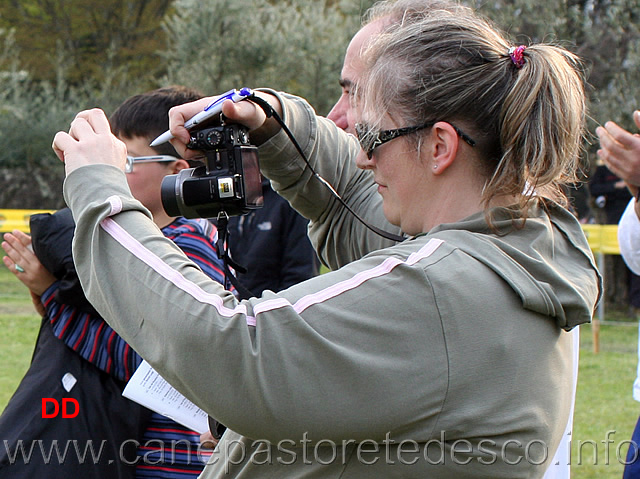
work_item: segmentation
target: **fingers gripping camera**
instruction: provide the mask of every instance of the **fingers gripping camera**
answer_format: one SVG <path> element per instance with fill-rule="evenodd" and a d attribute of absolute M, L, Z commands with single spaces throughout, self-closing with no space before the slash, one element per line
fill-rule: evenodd
<path fill-rule="evenodd" d="M 254 209 L 262 207 L 263 200 L 257 148 L 249 143 L 248 131 L 243 125 L 231 124 L 191 132 L 191 139 L 187 147 L 191 149 L 202 150 L 205 157 L 205 165 L 182 170 L 178 174 L 165 176 L 161 188 L 161 196 L 164 209 L 170 216 L 182 216 L 188 218 L 213 218 L 223 212 L 230 216 L 245 214 Z"/>

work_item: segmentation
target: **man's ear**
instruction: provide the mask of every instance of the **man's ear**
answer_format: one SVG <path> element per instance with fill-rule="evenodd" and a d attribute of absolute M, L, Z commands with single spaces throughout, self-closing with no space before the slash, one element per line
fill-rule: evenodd
<path fill-rule="evenodd" d="M 431 129 L 431 149 L 433 165 L 433 174 L 438 175 L 444 173 L 449 166 L 453 163 L 457 155 L 460 138 L 452 125 L 443 121 L 439 121 Z"/>
<path fill-rule="evenodd" d="M 182 170 L 190 167 L 189 163 L 186 160 L 182 159 L 178 159 L 177 161 L 172 164 L 172 174 L 176 174 L 180 172 Z"/>

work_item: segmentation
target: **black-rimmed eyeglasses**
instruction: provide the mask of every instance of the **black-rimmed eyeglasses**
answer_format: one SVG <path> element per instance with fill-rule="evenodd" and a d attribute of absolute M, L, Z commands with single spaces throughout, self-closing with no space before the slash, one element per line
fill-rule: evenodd
<path fill-rule="evenodd" d="M 129 156 L 126 157 L 125 173 L 132 173 L 133 171 L 134 163 L 164 162 L 170 162 L 177 161 L 179 158 L 169 155 L 157 155 L 153 156 L 141 156 L 137 157 Z"/>
<path fill-rule="evenodd" d="M 374 134 L 371 127 L 364 123 L 359 123 L 355 124 L 355 128 L 356 136 L 363 150 L 366 154 L 368 158 L 371 158 L 375 149 L 383 144 L 396 138 L 410 134 L 423 129 L 432 127 L 437 121 L 432 121 L 421 125 L 388 130 L 384 130 Z M 459 136 L 472 147 L 477 143 L 470 137 L 457 127 L 451 123 L 447 122 L 451 125 Z"/>

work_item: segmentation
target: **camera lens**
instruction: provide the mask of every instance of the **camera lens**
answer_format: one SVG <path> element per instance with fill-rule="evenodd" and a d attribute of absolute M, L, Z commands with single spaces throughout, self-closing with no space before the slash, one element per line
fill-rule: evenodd
<path fill-rule="evenodd" d="M 166 213 L 173 217 L 181 215 L 179 200 L 182 199 L 177 187 L 180 183 L 178 181 L 178 174 L 168 175 L 163 178 L 161 185 L 161 200 Z"/>

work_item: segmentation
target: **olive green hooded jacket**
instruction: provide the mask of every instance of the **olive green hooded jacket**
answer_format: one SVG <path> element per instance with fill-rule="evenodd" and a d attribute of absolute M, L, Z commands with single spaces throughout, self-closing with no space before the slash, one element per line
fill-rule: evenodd
<path fill-rule="evenodd" d="M 572 395 L 572 339 L 567 330 L 589 321 L 599 296 L 600 278 L 580 225 L 569 212 L 547 201 L 547 207 L 532 206 L 524 227 L 514 229 L 507 211 L 493 211 L 495 231 L 488 228 L 483 212 L 396 244 L 377 237 L 352 218 L 312 174 L 281 132 L 260 148 L 263 172 L 272 179 L 275 188 L 311 221 L 310 233 L 324 262 L 337 269 L 280 292 L 240 302 L 205 275 L 156 229 L 145 209 L 130 194 L 122 170 L 102 165 L 81 167 L 69 175 L 63 188 L 77 224 L 74 253 L 77 269 L 88 297 L 103 317 L 146 360 L 188 398 L 229 428 L 202 474 L 202 478 L 409 478 L 542 477 L 567 425 Z M 325 119 L 318 118 L 304 101 L 282 94 L 285 120 L 314 166 L 364 218 L 380 227 L 391 228 L 383 217 L 371 174 L 354 168 L 358 143 Z"/>

